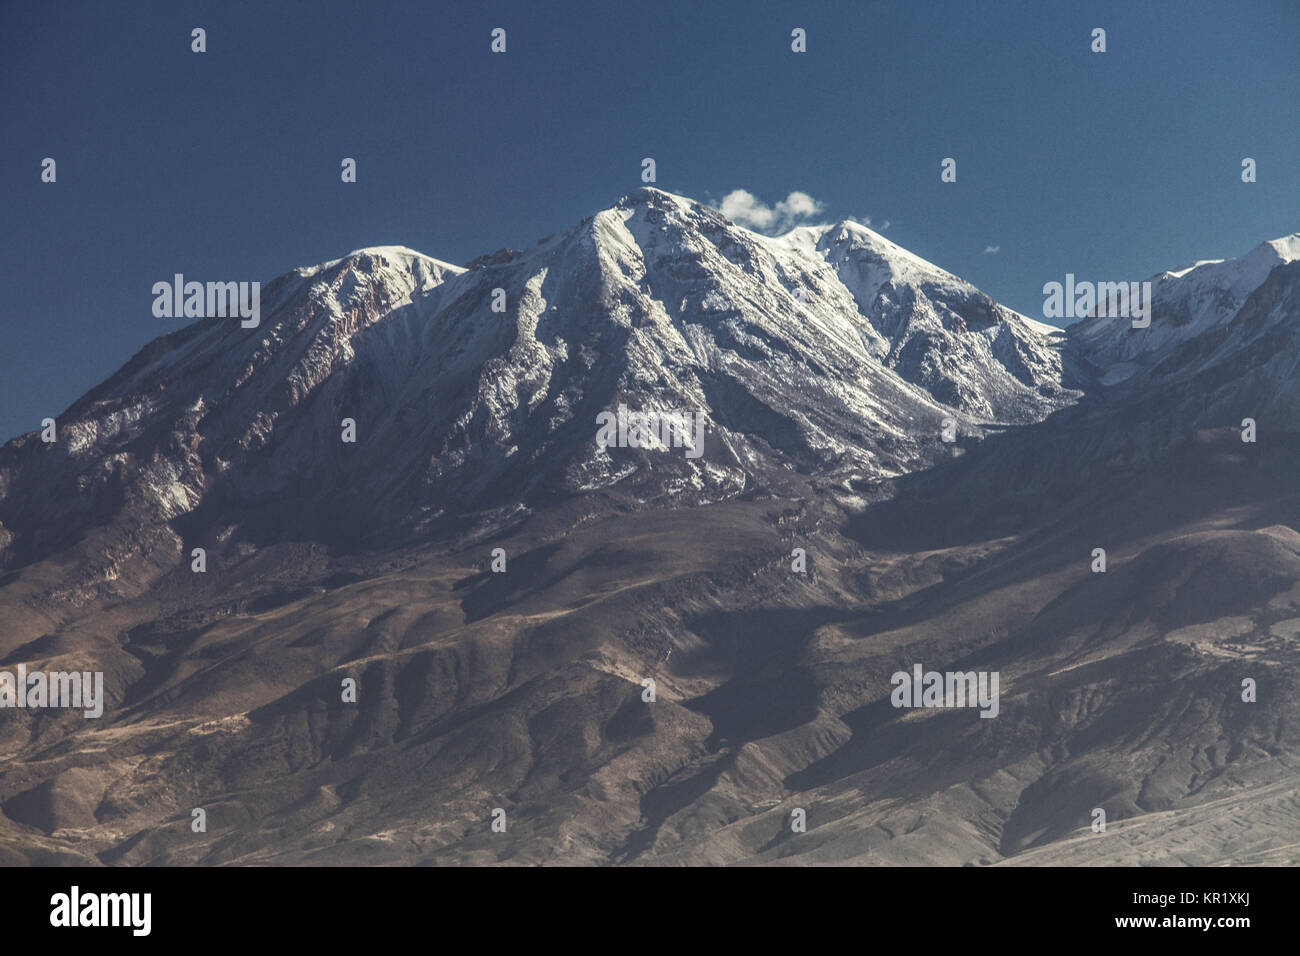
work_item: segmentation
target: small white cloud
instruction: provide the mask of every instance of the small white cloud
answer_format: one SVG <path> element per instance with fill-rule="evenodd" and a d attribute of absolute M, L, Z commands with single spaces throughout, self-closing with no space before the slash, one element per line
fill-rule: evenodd
<path fill-rule="evenodd" d="M 719 208 L 723 215 L 744 227 L 768 234 L 779 234 L 787 231 L 801 221 L 820 213 L 825 206 L 806 193 L 794 190 L 784 199 L 770 206 L 746 190 L 738 189 L 730 192 L 724 197 Z"/>
<path fill-rule="evenodd" d="M 985 247 L 983 251 L 984 254 L 995 254 L 999 253 L 1000 249 L 1000 245 L 991 245 Z"/>

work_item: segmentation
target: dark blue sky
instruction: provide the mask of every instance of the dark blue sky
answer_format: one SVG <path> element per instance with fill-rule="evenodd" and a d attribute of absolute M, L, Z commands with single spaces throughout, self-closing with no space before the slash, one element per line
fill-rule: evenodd
<path fill-rule="evenodd" d="M 657 159 L 659 187 L 714 203 L 736 188 L 772 204 L 799 189 L 825 205 L 819 221 L 869 217 L 889 238 L 963 277 L 1014 309 L 1041 317 L 1043 283 L 1065 276 L 1133 280 L 1198 259 L 1242 255 L 1260 241 L 1300 230 L 1300 4 L 1293 0 L 1089 4 L 1045 2 L 723 2 L 325 3 L 18 3 L 0 1 L 0 333 L 0 439 L 37 428 L 153 339 L 185 321 L 153 318 L 151 285 L 179 271 L 197 279 L 262 280 L 369 245 L 402 244 L 456 263 L 563 229 L 639 186 L 641 157 Z M 340 160 L 358 159 L 358 183 L 340 183 Z M 940 183 L 940 160 L 958 159 L 958 183 Z M 491 29 L 508 30 L 507 54 L 489 53 Z M 1258 183 L 1239 181 L 1243 156 L 1258 160 Z M 209 51 L 190 53 L 190 30 L 205 27 Z M 808 30 L 808 53 L 789 51 L 794 26 Z M 1108 53 L 1090 53 L 1090 31 L 1107 29 Z M 40 182 L 40 162 L 57 159 L 58 183 Z"/>

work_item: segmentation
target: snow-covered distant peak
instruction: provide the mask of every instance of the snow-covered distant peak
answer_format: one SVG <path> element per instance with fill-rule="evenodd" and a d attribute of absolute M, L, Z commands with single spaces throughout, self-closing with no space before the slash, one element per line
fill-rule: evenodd
<path fill-rule="evenodd" d="M 1161 272 L 1152 277 L 1153 316 L 1149 328 L 1132 330 L 1130 320 L 1124 317 L 1090 317 L 1071 326 L 1069 334 L 1087 358 L 1100 368 L 1111 370 L 1108 377 L 1117 381 L 1145 363 L 1154 363 L 1171 354 L 1177 346 L 1212 332 L 1217 333 L 1231 323 L 1252 293 L 1262 285 L 1276 267 L 1300 259 L 1300 232 L 1258 244 L 1248 253 L 1237 258 L 1200 260 L 1191 265 Z"/>
<path fill-rule="evenodd" d="M 418 251 L 402 245 L 378 245 L 354 250 L 339 258 L 299 270 L 303 275 L 308 276 L 329 270 L 346 262 L 369 258 L 381 264 L 413 271 L 412 267 L 421 266 L 430 271 L 439 273 L 446 272 L 457 274 L 467 271 L 464 267 L 433 258 Z"/>
<path fill-rule="evenodd" d="M 970 284 L 946 270 L 900 246 L 866 226 L 851 220 L 845 220 L 833 225 L 821 227 L 821 243 L 823 248 L 847 244 L 850 249 L 865 248 L 891 263 L 898 278 L 914 281 L 928 280 L 965 286 Z"/>
<path fill-rule="evenodd" d="M 436 263 L 442 267 L 457 272 L 465 271 L 464 268 L 432 257 L 404 245 L 377 245 L 354 250 L 344 258 L 358 257 L 363 255 L 380 256 L 399 261 L 423 260 Z"/>
<path fill-rule="evenodd" d="M 1250 255 L 1258 253 L 1262 256 L 1276 256 L 1279 263 L 1286 263 L 1300 259 L 1300 231 L 1289 235 L 1261 243 Z"/>
<path fill-rule="evenodd" d="M 646 210 L 653 209 L 679 222 L 699 221 L 703 217 L 724 224 L 753 244 L 780 258 L 791 253 L 834 262 L 848 258 L 860 259 L 864 257 L 882 266 L 881 278 L 908 284 L 929 283 L 964 289 L 973 288 L 970 284 L 949 272 L 902 247 L 861 223 L 851 220 L 842 220 L 833 224 L 799 225 L 775 236 L 756 231 L 726 218 L 718 209 L 690 198 L 647 186 L 624 196 L 609 212 L 615 212 L 631 233 L 640 240 L 644 235 L 640 227 Z"/>
<path fill-rule="evenodd" d="M 646 186 L 637 189 L 621 198 L 614 208 L 626 212 L 642 207 L 651 206 L 662 209 L 672 209 L 680 213 L 687 214 L 700 208 L 704 205 L 690 198 L 672 193 L 650 186 Z"/>
<path fill-rule="evenodd" d="M 383 289 L 385 299 L 394 306 L 410 300 L 411 295 L 426 292 L 467 271 L 464 267 L 433 258 L 403 245 L 379 245 L 354 250 L 345 256 L 316 265 L 297 269 L 293 273 L 310 288 L 330 290 L 329 294 L 344 311 L 369 294 L 368 289 Z"/>
<path fill-rule="evenodd" d="M 1261 243 L 1245 255 L 1229 259 L 1200 260 L 1190 266 L 1163 272 L 1155 278 L 1159 281 L 1182 280 L 1192 286 L 1205 287 L 1212 286 L 1243 298 L 1262 283 L 1275 266 L 1300 259 L 1300 232 Z"/>

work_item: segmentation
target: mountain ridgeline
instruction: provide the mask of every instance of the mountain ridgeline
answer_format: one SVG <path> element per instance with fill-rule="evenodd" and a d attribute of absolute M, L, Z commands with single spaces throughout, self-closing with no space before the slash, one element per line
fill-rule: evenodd
<path fill-rule="evenodd" d="M 852 221 L 760 236 L 693 200 L 645 188 L 524 252 L 503 250 L 458 267 L 399 246 L 375 247 L 282 276 L 263 286 L 259 327 L 211 317 L 163 335 L 57 417 L 53 442 L 35 430 L 0 448 L 0 670 L 102 673 L 101 715 L 0 708 L 0 860 L 36 864 L 852 863 L 895 864 L 1295 863 L 1300 811 L 1300 234 L 1265 242 L 1240 259 L 1201 262 L 1151 278 L 1150 327 L 1096 314 L 1060 331 L 1006 309 L 971 285 Z M 987 673 L 1001 698 L 985 709 L 891 707 L 891 675 L 922 668 Z M 702 448 L 599 441 L 602 423 L 624 413 L 701 416 Z"/>
<path fill-rule="evenodd" d="M 399 247 L 374 248 L 281 277 L 267 285 L 259 329 L 211 318 L 160 338 L 57 418 L 59 442 L 46 445 L 35 432 L 11 441 L 0 453 L 0 557 L 9 569 L 55 553 L 91 533 L 107 562 L 134 560 L 155 572 L 179 560 L 183 546 L 307 539 L 360 546 L 389 545 L 464 527 L 471 519 L 497 526 L 556 499 L 583 494 L 624 507 L 696 504 L 782 489 L 888 478 L 924 468 L 947 452 L 940 435 L 945 418 L 963 435 L 981 435 L 987 426 L 1036 422 L 1078 398 L 1080 382 L 1064 371 L 1057 335 L 992 301 L 977 289 L 854 223 L 798 228 L 775 240 L 739 228 L 705 205 L 646 188 L 523 254 L 506 249 L 462 269 Z M 694 410 L 706 416 L 705 451 L 698 459 L 595 445 L 597 415 L 621 404 L 636 410 Z M 341 442 L 343 419 L 355 421 L 356 443 Z"/>

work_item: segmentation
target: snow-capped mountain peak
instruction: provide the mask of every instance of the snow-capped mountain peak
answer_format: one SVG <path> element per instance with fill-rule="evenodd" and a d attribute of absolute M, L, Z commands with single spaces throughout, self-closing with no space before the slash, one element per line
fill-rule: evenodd
<path fill-rule="evenodd" d="M 1128 378 L 1139 370 L 1161 362 L 1171 354 L 1194 341 L 1222 334 L 1234 321 L 1251 295 L 1263 286 L 1275 269 L 1300 259 L 1300 233 L 1260 243 L 1244 256 L 1228 259 L 1204 260 L 1152 276 L 1151 326 L 1135 330 L 1127 316 L 1095 316 L 1079 321 L 1069 328 L 1069 336 L 1081 355 L 1104 373 L 1104 381 L 1111 384 Z"/>
<path fill-rule="evenodd" d="M 95 527 L 122 528 L 118 562 L 133 554 L 155 567 L 166 566 L 186 541 L 317 537 L 351 541 L 428 534 L 468 513 L 490 515 L 569 496 L 600 496 L 632 507 L 712 501 L 794 480 L 829 485 L 901 475 L 952 453 L 939 436 L 950 419 L 967 438 L 990 424 L 1034 422 L 1073 400 L 1056 345 L 1028 323 L 961 280 L 855 222 L 800 228 L 773 238 L 741 228 L 704 203 L 645 187 L 524 252 L 501 250 L 461 268 L 402 246 L 374 246 L 281 276 L 263 289 L 260 328 L 207 318 L 158 339 L 58 418 L 73 454 L 57 461 L 33 435 L 17 439 L 0 451 L 0 523 L 4 561 L 19 564 Z M 699 456 L 596 443 L 598 416 L 622 408 L 699 415 L 706 436 Z M 40 502 L 76 500 L 57 514 Z M 345 420 L 357 441 L 342 439 Z"/>

